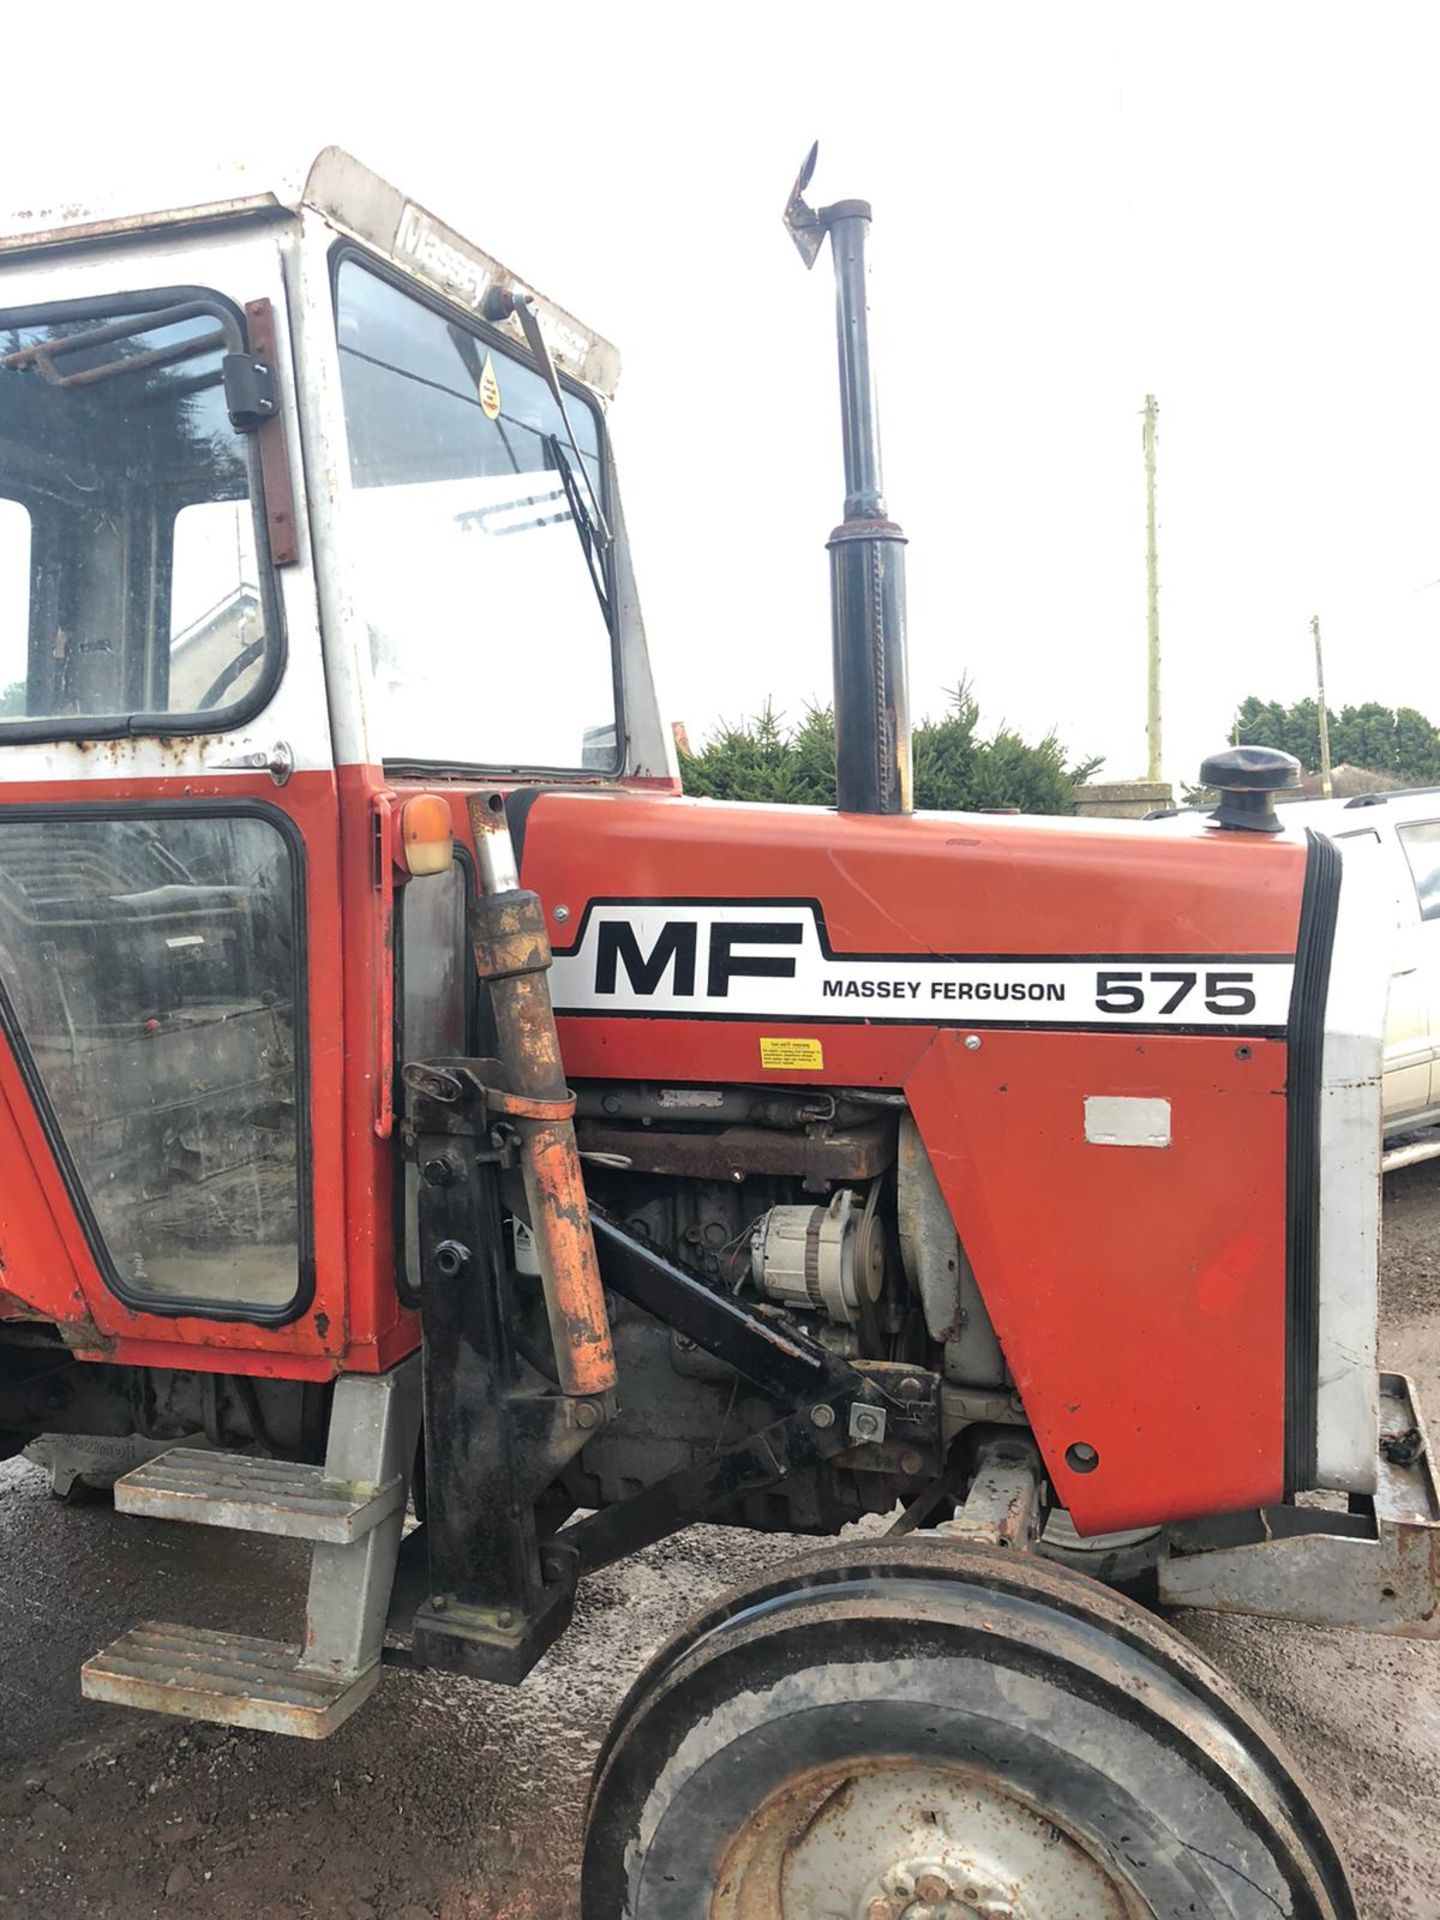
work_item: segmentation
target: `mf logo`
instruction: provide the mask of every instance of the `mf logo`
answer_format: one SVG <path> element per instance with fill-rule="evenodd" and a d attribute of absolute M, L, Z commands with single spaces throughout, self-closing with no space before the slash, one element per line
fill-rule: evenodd
<path fill-rule="evenodd" d="M 727 999 L 732 979 L 749 978 L 794 980 L 797 970 L 797 953 L 755 953 L 736 950 L 753 946 L 799 949 L 806 934 L 801 922 L 716 920 L 709 923 L 702 957 L 700 924 L 693 920 L 665 920 L 645 951 L 633 924 L 627 921 L 602 921 L 596 933 L 594 992 L 599 996 L 629 995 L 648 998 L 663 990 L 683 999 L 694 995 L 703 957 L 705 997 Z"/>

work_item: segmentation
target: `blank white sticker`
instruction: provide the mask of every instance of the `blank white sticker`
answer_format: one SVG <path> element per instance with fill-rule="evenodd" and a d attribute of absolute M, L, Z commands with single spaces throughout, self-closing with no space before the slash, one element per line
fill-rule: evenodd
<path fill-rule="evenodd" d="M 1088 1143 L 1109 1146 L 1164 1148 L 1171 1144 L 1171 1107 L 1168 1099 L 1124 1096 L 1087 1096 L 1085 1100 L 1085 1136 Z"/>

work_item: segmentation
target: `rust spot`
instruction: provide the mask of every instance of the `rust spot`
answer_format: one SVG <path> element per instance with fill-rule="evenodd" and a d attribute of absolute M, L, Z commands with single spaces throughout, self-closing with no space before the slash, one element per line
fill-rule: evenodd
<path fill-rule="evenodd" d="M 327 1338 L 330 1325 L 329 1315 L 322 1310 L 316 1313 L 314 1317 L 314 1325 L 317 1336 L 323 1341 Z"/>
<path fill-rule="evenodd" d="M 49 1316 L 35 1308 L 33 1304 L 7 1291 L 0 1289 L 0 1320 L 13 1319 L 32 1321 L 46 1321 Z"/>
<path fill-rule="evenodd" d="M 113 1338 L 103 1335 L 92 1320 L 80 1296 L 73 1294 L 67 1309 L 67 1318 L 57 1323 L 53 1309 L 37 1307 L 34 1303 L 7 1289 L 0 1288 L 0 1321 L 9 1320 L 55 1326 L 60 1339 L 67 1348 L 73 1350 L 110 1350 L 115 1344 Z"/>

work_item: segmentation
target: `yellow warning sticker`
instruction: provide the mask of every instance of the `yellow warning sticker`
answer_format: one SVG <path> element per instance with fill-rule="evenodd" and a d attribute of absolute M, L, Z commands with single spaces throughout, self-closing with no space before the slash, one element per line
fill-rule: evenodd
<path fill-rule="evenodd" d="M 815 1039 L 784 1037 L 761 1037 L 759 1043 L 762 1068 L 816 1071 L 823 1069 L 824 1062 L 821 1042 Z"/>
<path fill-rule="evenodd" d="M 478 384 L 478 397 L 481 408 L 488 419 L 495 420 L 501 412 L 501 395 L 492 357 L 487 352 L 481 371 Z"/>

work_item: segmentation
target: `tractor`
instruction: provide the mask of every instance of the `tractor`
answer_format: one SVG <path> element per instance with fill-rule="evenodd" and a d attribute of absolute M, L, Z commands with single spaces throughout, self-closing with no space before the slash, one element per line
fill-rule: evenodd
<path fill-rule="evenodd" d="M 519 1683 L 564 1633 L 586 1576 L 697 1521 L 825 1541 L 724 1595 L 660 1650 L 620 1707 L 594 1771 L 583 1854 L 584 1920 L 1345 1920 L 1356 1912 L 1337 1845 L 1291 1763 L 1238 1693 L 1161 1621 L 1160 1606 L 1208 1607 L 1406 1635 L 1436 1634 L 1440 1500 L 1414 1392 L 1376 1364 L 1383 961 L 1365 868 L 1323 835 L 1276 832 L 1286 757 L 1237 745 L 1202 769 L 1221 801 L 1203 833 L 1170 839 L 1138 823 L 912 811 L 902 535 L 885 502 L 868 336 L 866 202 L 809 203 L 813 149 L 784 213 L 806 267 L 829 245 L 835 271 L 845 498 L 830 539 L 837 806 L 740 806 L 685 797 L 652 679 L 607 417 L 620 366 L 611 344 L 418 204 L 332 148 L 299 181 L 123 214 L 73 207 L 11 221 L 0 240 L 0 1452 L 49 1458 L 57 1486 L 112 1481 L 118 1513 L 308 1541 L 307 1616 L 291 1640 L 141 1621 L 82 1668 L 90 1700 L 321 1739 L 367 1701 L 388 1666 Z"/>

